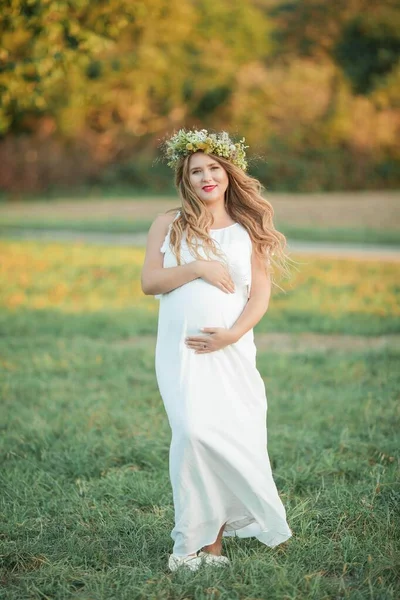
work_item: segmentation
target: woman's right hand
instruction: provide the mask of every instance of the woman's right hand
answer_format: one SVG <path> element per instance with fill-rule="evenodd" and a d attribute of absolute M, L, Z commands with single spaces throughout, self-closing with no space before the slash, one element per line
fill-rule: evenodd
<path fill-rule="evenodd" d="M 196 260 L 196 271 L 199 277 L 227 293 L 234 293 L 235 289 L 234 283 L 230 275 L 228 268 L 221 262 L 217 260 Z"/>

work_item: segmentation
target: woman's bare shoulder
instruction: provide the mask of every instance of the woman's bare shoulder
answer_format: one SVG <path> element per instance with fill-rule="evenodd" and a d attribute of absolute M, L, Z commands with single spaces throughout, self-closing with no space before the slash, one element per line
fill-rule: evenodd
<path fill-rule="evenodd" d="M 175 209 L 173 212 L 159 213 L 155 218 L 152 225 L 153 225 L 157 228 L 163 228 L 167 227 L 173 222 L 176 217 L 178 210 L 179 209 Z"/>
<path fill-rule="evenodd" d="M 178 209 L 171 212 L 161 213 L 156 216 L 153 221 L 149 230 L 148 235 L 151 239 L 156 238 L 163 237 L 167 234 L 169 227 L 177 215 Z"/>

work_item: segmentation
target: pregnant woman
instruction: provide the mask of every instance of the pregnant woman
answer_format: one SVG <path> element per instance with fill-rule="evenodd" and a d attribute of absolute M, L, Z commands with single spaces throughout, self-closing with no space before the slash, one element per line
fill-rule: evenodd
<path fill-rule="evenodd" d="M 244 141 L 233 143 L 228 134 L 182 129 L 163 145 L 169 166 L 174 167 L 181 203 L 179 208 L 157 217 L 149 230 L 142 280 L 143 292 L 160 300 L 155 366 L 158 384 L 172 432 L 169 460 L 169 468 L 175 512 L 175 524 L 171 534 L 174 544 L 168 563 L 171 572 L 182 566 L 195 571 L 202 564 L 223 566 L 229 564 L 229 558 L 222 555 L 222 538 L 227 536 L 254 537 L 271 548 L 287 540 L 292 535 L 272 474 L 267 449 L 267 401 L 264 383 L 257 369 L 253 328 L 267 311 L 275 267 L 282 273 L 288 273 L 284 236 L 273 227 L 273 207 L 261 196 L 261 183 L 248 175 Z"/>

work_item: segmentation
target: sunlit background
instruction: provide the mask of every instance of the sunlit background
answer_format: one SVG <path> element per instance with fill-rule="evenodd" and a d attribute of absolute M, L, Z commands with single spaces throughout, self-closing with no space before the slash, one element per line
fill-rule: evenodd
<path fill-rule="evenodd" d="M 399 483 L 400 209 L 400 10 L 395 0 L 144 0 L 3 0 L 0 15 L 0 389 L 3 410 L 0 443 L 4 458 L 0 487 L 2 517 L 0 582 L 10 600 L 26 598 L 246 600 L 400 598 L 397 572 Z M 266 385 L 269 405 L 268 442 L 274 473 L 294 534 L 290 543 L 271 552 L 253 540 L 230 540 L 225 547 L 235 567 L 222 575 L 204 573 L 178 582 L 165 571 L 174 513 L 168 477 L 169 428 L 156 384 L 154 362 L 158 301 L 141 293 L 140 277 L 147 231 L 155 216 L 179 205 L 171 170 L 159 159 L 159 142 L 182 126 L 225 130 L 248 143 L 249 172 L 261 180 L 275 211 L 275 226 L 286 235 L 295 267 L 272 296 L 268 311 L 256 328 L 257 364 Z"/>

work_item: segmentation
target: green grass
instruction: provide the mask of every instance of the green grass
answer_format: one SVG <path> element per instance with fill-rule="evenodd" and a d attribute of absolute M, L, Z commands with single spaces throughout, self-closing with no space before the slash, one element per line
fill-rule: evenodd
<path fill-rule="evenodd" d="M 35 337 L 43 334 L 51 336 L 60 336 L 68 339 L 81 335 L 109 341 L 119 340 L 127 340 L 137 335 L 146 336 L 155 335 L 157 322 L 157 314 L 143 309 L 114 310 L 111 319 L 109 313 L 102 311 L 85 314 L 64 314 L 56 310 L 20 310 L 10 315 L 9 311 L 0 313 L 0 330 L 2 336 Z M 398 317 L 385 317 L 362 315 L 346 315 L 340 318 L 307 312 L 284 310 L 273 315 L 271 309 L 271 317 L 267 316 L 254 328 L 257 333 L 279 332 L 288 333 L 302 333 L 307 332 L 319 334 L 376 336 L 396 334 L 400 334 L 400 321 Z"/>
<path fill-rule="evenodd" d="M 399 598 L 400 588 L 396 572 L 399 559 L 399 443 L 398 366 L 399 354 L 393 351 L 354 353 L 301 353 L 297 355 L 259 354 L 258 365 L 266 383 L 269 406 L 268 420 L 269 450 L 276 480 L 295 536 L 286 544 L 271 551 L 254 539 L 225 539 L 225 550 L 233 562 L 231 571 L 205 571 L 194 574 L 169 574 L 165 565 L 172 546 L 173 509 L 168 474 L 169 427 L 155 383 L 153 347 L 119 344 L 77 333 L 71 337 L 40 335 L 34 338 L 10 337 L 2 345 L 2 398 L 7 417 L 3 418 L 1 487 L 2 491 L 2 597 L 9 599 L 42 598 L 128 599 L 283 598 Z"/>
<path fill-rule="evenodd" d="M 17 241 L 0 241 L 0 286 L 0 330 L 5 335 L 37 336 L 44 332 L 55 335 L 68 336 L 81 332 L 109 339 L 128 338 L 136 333 L 149 334 L 156 330 L 158 302 L 151 297 L 145 297 L 140 288 L 140 273 L 144 257 L 144 249 L 70 244 Z M 296 256 L 296 268 L 290 281 L 281 282 L 287 293 L 280 291 L 273 294 L 267 314 L 256 327 L 256 331 L 312 332 L 325 334 L 380 335 L 400 332 L 400 288 L 397 283 L 398 267 L 395 262 L 373 260 L 363 261 Z"/>
<path fill-rule="evenodd" d="M 151 225 L 151 220 L 145 219 L 139 220 L 105 219 L 91 220 L 87 218 L 81 220 L 56 218 L 35 219 L 31 217 L 23 218 L 10 218 L 2 216 L 0 220 L 0 235 L 4 237 L 8 234 L 16 234 L 31 231 L 63 231 L 109 233 L 146 233 Z M 277 223 L 276 227 L 292 240 L 366 244 L 380 244 L 390 246 L 400 245 L 400 230 L 360 228 L 351 228 L 303 227 Z"/>
<path fill-rule="evenodd" d="M 348 342 L 339 350 L 322 351 L 306 346 L 296 353 L 258 352 L 257 363 L 266 385 L 268 401 L 268 444 L 274 475 L 294 536 L 286 543 L 271 550 L 254 539 L 224 539 L 224 549 L 233 563 L 230 569 L 171 574 L 167 569 L 174 515 L 168 468 L 170 430 L 154 376 L 154 348 L 157 318 L 151 298 L 148 306 L 135 299 L 122 310 L 112 304 L 115 294 L 124 296 L 128 278 L 137 280 L 141 254 L 135 251 L 38 244 L 2 244 L 6 279 L 17 285 L 31 302 L 41 299 L 47 301 L 42 309 L 3 305 L 0 315 L 0 393 L 2 397 L 0 491 L 1 522 L 0 543 L 0 597 L 9 600 L 41 599 L 118 600 L 300 600 L 351 599 L 397 600 L 400 596 L 400 469 L 400 373 L 398 368 L 400 353 L 395 347 L 354 352 Z M 256 331 L 272 331 L 379 334 L 399 332 L 399 319 L 395 312 L 395 265 L 323 260 L 305 264 L 289 300 L 277 295 Z M 58 282 L 65 284 L 64 304 L 51 307 Z M 91 292 L 100 301 L 101 310 L 87 310 L 84 294 Z M 382 315 L 362 299 L 376 294 L 382 305 Z M 83 309 L 68 313 L 69 294 L 75 294 Z M 331 314 L 331 304 L 341 310 Z"/>
<path fill-rule="evenodd" d="M 13 192 L 0 190 L 0 204 L 9 204 L 15 202 L 25 202 L 30 203 L 48 201 L 50 207 L 53 202 L 68 200 L 77 200 L 96 203 L 100 199 L 113 199 L 115 198 L 132 200 L 138 197 L 147 199 L 158 198 L 169 198 L 176 194 L 172 179 L 169 186 L 164 186 L 160 189 L 153 189 L 146 187 L 134 187 L 131 185 L 118 185 L 114 184 L 110 186 L 100 185 L 84 185 L 77 187 L 66 186 L 35 192 Z"/>
<path fill-rule="evenodd" d="M 49 219 L 37 219 L 27 218 L 23 220 L 0 217 L 0 235 L 6 236 L 9 233 L 14 233 L 23 232 L 28 230 L 37 231 L 63 231 L 86 232 L 111 233 L 140 233 L 147 232 L 151 224 L 150 220 L 92 220 L 87 219 L 79 220 L 70 220 L 53 218 Z"/>
<path fill-rule="evenodd" d="M 291 240 L 323 242 L 333 242 L 351 244 L 361 244 L 365 245 L 372 244 L 392 246 L 400 246 L 400 230 L 378 229 L 374 229 L 362 227 L 358 228 L 339 228 L 317 227 L 298 227 L 291 225 L 281 224 L 277 223 L 277 228 L 285 234 Z"/>
<path fill-rule="evenodd" d="M 20 241 L 0 241 L 0 306 L 14 311 L 11 322 L 6 311 L 0 312 L 0 331 L 19 331 L 21 335 L 38 335 L 43 327 L 49 332 L 58 332 L 61 336 L 78 331 L 93 332 L 98 336 L 132 336 L 136 330 L 142 334 L 155 332 L 158 302 L 151 297 L 145 297 L 140 288 L 140 273 L 144 258 L 144 249 L 131 248 Z M 256 327 L 257 331 L 311 332 L 330 334 L 376 335 L 400 332 L 400 288 L 397 283 L 398 267 L 396 262 L 373 260 L 363 261 L 296 256 L 291 281 L 280 282 L 288 293 L 274 290 L 267 315 Z M 112 310 L 113 320 L 108 319 Z"/>

